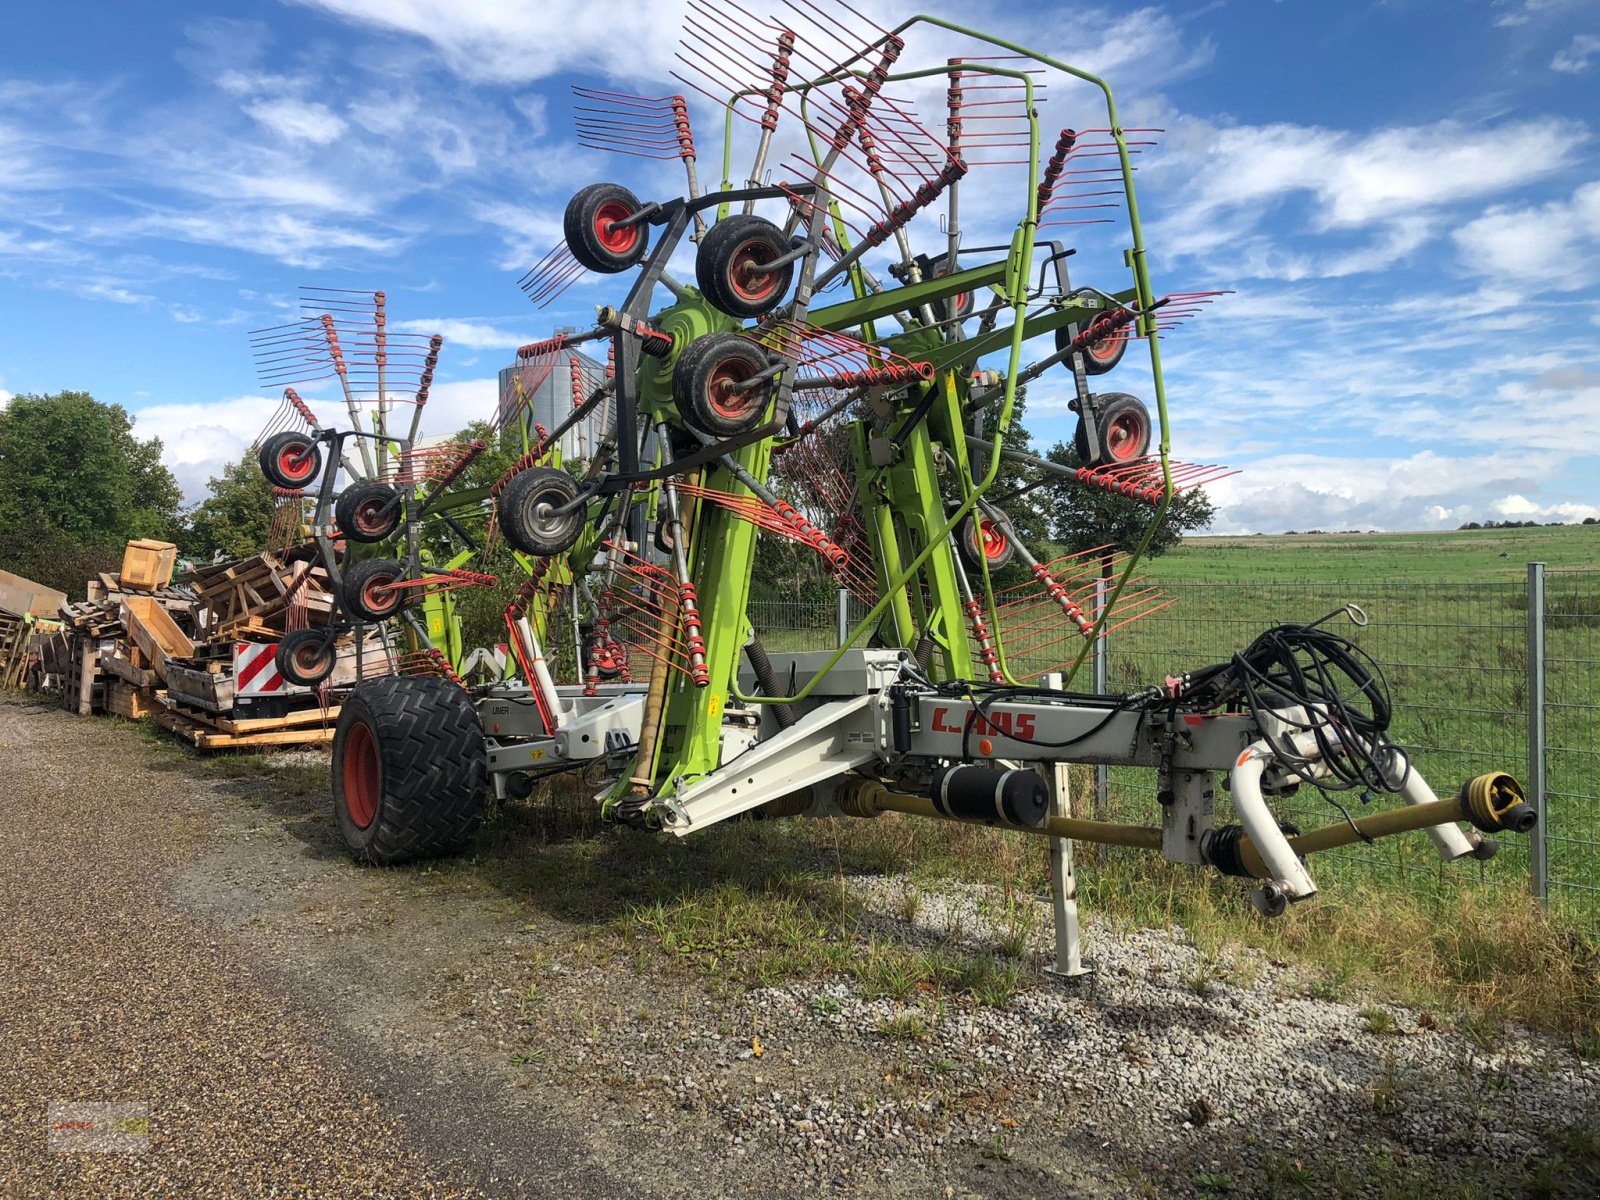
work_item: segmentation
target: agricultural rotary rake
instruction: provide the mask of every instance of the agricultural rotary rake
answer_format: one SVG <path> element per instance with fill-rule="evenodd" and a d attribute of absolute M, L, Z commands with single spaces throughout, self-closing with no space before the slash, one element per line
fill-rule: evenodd
<path fill-rule="evenodd" d="M 403 676 L 363 682 L 345 701 L 335 745 L 334 790 L 340 826 L 353 852 L 375 862 L 449 851 L 469 840 L 483 811 L 486 774 L 503 798 L 547 774 L 602 763 L 608 780 L 596 798 L 608 817 L 683 835 L 740 815 L 873 817 L 889 811 L 996 825 L 1051 837 L 1062 970 L 1077 969 L 1069 841 L 1124 843 L 1256 881 L 1252 900 L 1269 915 L 1316 894 L 1303 858 L 1314 850 L 1423 828 L 1446 860 L 1494 852 L 1483 832 L 1527 828 L 1533 815 L 1509 775 L 1483 775 L 1441 801 L 1386 734 L 1391 712 L 1377 669 L 1325 623 L 1272 628 L 1227 662 L 1120 696 L 1069 690 L 1095 637 L 1168 603 L 1139 573 L 1140 558 L 1177 492 L 1219 478 L 1224 468 L 1171 461 L 1159 338 L 1216 294 L 1154 292 L 1135 199 L 1133 162 L 1156 132 L 1123 128 L 1104 81 L 1045 55 L 923 15 L 884 31 L 847 7 L 793 0 L 780 22 L 691 0 L 676 77 L 721 111 L 721 182 L 703 187 L 687 99 L 576 89 L 581 144 L 686 168 L 681 190 L 648 167 L 649 188 L 596 182 L 565 208 L 564 237 L 520 282 L 540 308 L 592 275 L 617 280 L 592 329 L 523 346 L 518 360 L 533 385 L 576 363 L 576 347 L 605 345 L 604 379 L 582 381 L 569 418 L 538 434 L 485 495 L 383 498 L 367 480 L 332 498 L 338 438 L 322 431 L 324 497 L 347 535 L 368 500 L 408 528 L 433 504 L 492 511 L 486 535 L 505 538 L 527 573 L 505 615 L 514 677 L 484 686 Z M 769 650 L 749 616 L 757 552 L 774 539 L 793 544 L 866 611 L 833 652 Z M 1150 529 L 1131 552 L 1051 556 L 1027 546 L 1013 518 L 1029 490 L 996 487 L 1009 464 L 1148 506 Z M 1135 827 L 1072 817 L 1064 772 L 1068 762 L 1146 766 L 1158 776 L 1159 823 Z M 1007 447 L 1021 389 L 1052 370 L 1069 383 L 1077 464 L 1061 467 Z M 1268 800 L 1302 787 L 1399 793 L 1407 805 L 1302 834 L 1277 823 Z M 356 615 L 377 617 L 430 577 L 414 551 L 343 569 L 341 594 Z M 1044 235 L 1052 228 L 1126 235 L 1120 260 L 1083 256 L 1107 286 L 1074 283 L 1068 269 L 1079 248 Z M 1103 105 L 1104 125 L 1046 131 L 1045 90 L 1075 87 Z M 599 450 L 581 466 L 554 461 L 562 433 L 603 410 L 610 413 Z M 1097 386 L 1141 342 L 1154 404 Z M 1237 824 L 1217 824 L 1215 782 L 1225 772 Z M 571 646 L 572 676 L 549 666 L 555 646 Z M 334 574 L 331 527 L 321 545 Z"/>

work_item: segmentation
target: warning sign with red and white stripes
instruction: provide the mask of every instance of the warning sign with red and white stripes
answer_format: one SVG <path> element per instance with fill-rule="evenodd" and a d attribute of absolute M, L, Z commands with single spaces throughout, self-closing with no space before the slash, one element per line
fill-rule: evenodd
<path fill-rule="evenodd" d="M 280 695 L 310 690 L 289 683 L 280 672 L 275 661 L 277 643 L 235 643 L 233 659 L 236 697 Z"/>

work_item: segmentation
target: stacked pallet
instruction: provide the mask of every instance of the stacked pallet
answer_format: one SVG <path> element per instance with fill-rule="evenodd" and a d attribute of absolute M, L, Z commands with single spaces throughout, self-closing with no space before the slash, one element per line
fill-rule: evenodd
<path fill-rule="evenodd" d="M 64 603 L 59 611 L 69 639 L 66 653 L 61 665 L 63 707 L 85 716 L 109 709 L 109 684 L 101 666 L 102 654 L 114 647 L 123 633 L 120 611 L 121 592 L 107 594 L 102 592 L 100 597 L 76 603 Z"/>
<path fill-rule="evenodd" d="M 20 688 L 28 662 L 32 620 L 28 615 L 0 608 L 0 690 Z"/>
<path fill-rule="evenodd" d="M 53 656 L 63 661 L 63 705 L 86 715 L 102 710 L 132 720 L 150 719 L 201 749 L 318 744 L 330 741 L 338 707 L 325 707 L 323 693 L 289 684 L 275 669 L 275 645 L 291 625 L 325 623 L 334 606 L 322 572 L 303 555 L 264 555 L 197 568 L 172 584 L 175 548 L 165 543 L 131 542 L 120 574 L 103 573 L 86 584 L 87 600 L 60 606 L 68 634 Z M 381 644 L 369 649 L 382 655 Z"/>
<path fill-rule="evenodd" d="M 194 568 L 188 579 L 197 601 L 197 626 L 210 638 L 279 638 L 286 631 L 291 609 L 297 609 L 311 625 L 324 625 L 333 610 L 333 599 L 326 589 L 326 571 L 311 562 L 308 547 L 302 552 L 290 552 L 282 556 L 265 553 L 246 559 Z"/>

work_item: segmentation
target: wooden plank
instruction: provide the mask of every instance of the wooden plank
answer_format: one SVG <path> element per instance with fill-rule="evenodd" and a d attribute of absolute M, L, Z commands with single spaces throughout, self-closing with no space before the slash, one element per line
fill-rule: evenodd
<path fill-rule="evenodd" d="M 332 742 L 336 731 L 332 728 L 309 727 L 284 731 L 236 735 L 220 733 L 200 734 L 198 744 L 202 749 L 211 750 L 216 749 L 298 745 L 303 746 L 325 745 Z"/>
<path fill-rule="evenodd" d="M 136 687 L 150 688 L 158 681 L 155 671 L 139 667 L 111 651 L 102 651 L 100 655 L 100 666 L 126 683 Z"/>
<path fill-rule="evenodd" d="M 168 694 L 172 700 L 213 713 L 231 712 L 234 705 L 235 683 L 232 677 L 180 666 L 169 662 L 165 676 Z"/>
<path fill-rule="evenodd" d="M 337 704 L 329 708 L 325 718 L 319 706 L 295 711 L 278 718 L 221 719 L 216 723 L 222 731 L 235 734 L 262 732 L 320 724 L 325 720 L 331 726 L 337 723 L 341 709 Z"/>
<path fill-rule="evenodd" d="M 197 726 L 164 708 L 158 707 L 152 711 L 150 719 L 189 742 L 193 746 L 199 749 L 202 730 Z"/>

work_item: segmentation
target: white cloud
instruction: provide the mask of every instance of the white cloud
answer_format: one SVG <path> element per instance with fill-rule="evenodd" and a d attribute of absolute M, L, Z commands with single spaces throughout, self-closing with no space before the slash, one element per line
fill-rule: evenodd
<path fill-rule="evenodd" d="M 1176 190 L 1164 198 L 1164 207 L 1175 214 L 1161 221 L 1151 240 L 1169 254 L 1226 255 L 1231 268 L 1262 277 L 1297 279 L 1312 276 L 1340 276 L 1381 269 L 1412 252 L 1435 233 L 1442 210 L 1464 201 L 1489 197 L 1553 175 L 1569 165 L 1590 134 L 1580 122 L 1541 118 L 1480 128 L 1453 120 L 1360 133 L 1288 124 L 1214 127 L 1194 122 L 1181 123 L 1174 131 L 1168 155 L 1151 163 L 1151 184 L 1177 180 Z M 1299 195 L 1310 198 L 1312 209 L 1303 233 L 1344 235 L 1377 225 L 1378 239 L 1354 249 L 1336 249 L 1337 241 L 1312 254 L 1287 252 L 1264 235 L 1265 222 L 1280 206 Z"/>
<path fill-rule="evenodd" d="M 1600 506 L 1568 502 L 1557 503 L 1552 505 L 1541 505 L 1519 494 L 1511 494 L 1493 502 L 1490 507 L 1503 518 L 1524 520 L 1531 519 L 1547 522 L 1557 520 L 1569 523 L 1591 518 L 1600 519 Z"/>
<path fill-rule="evenodd" d="M 173 471 L 187 503 L 195 503 L 206 496 L 208 477 L 220 474 L 225 466 L 239 458 L 260 433 L 281 402 L 262 396 L 241 396 L 209 402 L 189 403 L 160 403 L 141 407 L 133 414 L 136 435 L 141 438 L 160 437 L 163 446 L 162 461 Z"/>
<path fill-rule="evenodd" d="M 14 397 L 14 393 L 0 387 L 0 409 L 4 409 Z"/>
<path fill-rule="evenodd" d="M 56 281 L 53 286 L 84 298 L 102 300 L 123 304 L 143 304 L 155 299 L 151 295 L 134 291 L 113 280 L 106 279 L 92 280 L 67 279 Z"/>
<path fill-rule="evenodd" d="M 1600 180 L 1580 186 L 1568 200 L 1527 207 L 1496 206 L 1457 230 L 1453 236 L 1465 267 L 1490 277 L 1559 290 L 1574 290 L 1588 286 L 1600 278 Z"/>
<path fill-rule="evenodd" d="M 430 394 L 429 402 L 424 412 L 422 427 L 426 433 L 434 435 L 448 435 L 475 421 L 492 420 L 496 414 L 498 403 L 498 377 L 483 378 L 436 383 Z"/>
<path fill-rule="evenodd" d="M 173 319 L 178 322 L 186 324 L 197 323 L 203 320 L 203 314 L 197 309 L 191 306 L 176 304 L 172 304 L 169 310 Z"/>
<path fill-rule="evenodd" d="M 428 335 L 437 334 L 444 337 L 447 345 L 472 350 L 514 349 L 537 339 L 533 335 L 506 331 L 487 321 L 464 319 L 439 318 L 408 320 L 396 323 L 394 327 L 397 331 Z"/>
<path fill-rule="evenodd" d="M 1207 489 L 1219 512 L 1212 531 L 1222 533 L 1319 529 L 1331 531 L 1355 528 L 1393 530 L 1452 528 L 1486 512 L 1511 488 L 1533 491 L 1550 467 L 1501 454 L 1451 458 L 1428 450 L 1404 458 L 1356 457 L 1286 453 L 1252 462 L 1242 474 L 1225 479 Z"/>
<path fill-rule="evenodd" d="M 192 504 L 206 497 L 208 478 L 221 474 L 224 467 L 240 458 L 281 406 L 281 400 L 259 395 L 247 395 L 206 402 L 149 404 L 134 411 L 135 431 L 140 438 L 160 437 L 163 445 L 162 460 L 176 476 L 186 503 Z M 473 421 L 490 420 L 496 415 L 498 378 L 435 382 L 422 421 L 423 433 L 437 437 L 452 434 Z M 304 401 L 321 420 L 347 426 L 343 401 L 333 393 L 325 393 L 301 388 Z"/>
<path fill-rule="evenodd" d="M 287 140 L 309 142 L 315 145 L 326 145 L 338 139 L 347 127 L 344 120 L 323 104 L 284 98 L 259 100 L 245 106 L 245 111 L 263 125 Z"/>
<path fill-rule="evenodd" d="M 1552 69 L 1561 73 L 1577 74 L 1586 71 L 1594 57 L 1600 54 L 1600 36 L 1589 34 L 1576 34 L 1568 45 L 1556 53 L 1551 63 Z"/>

